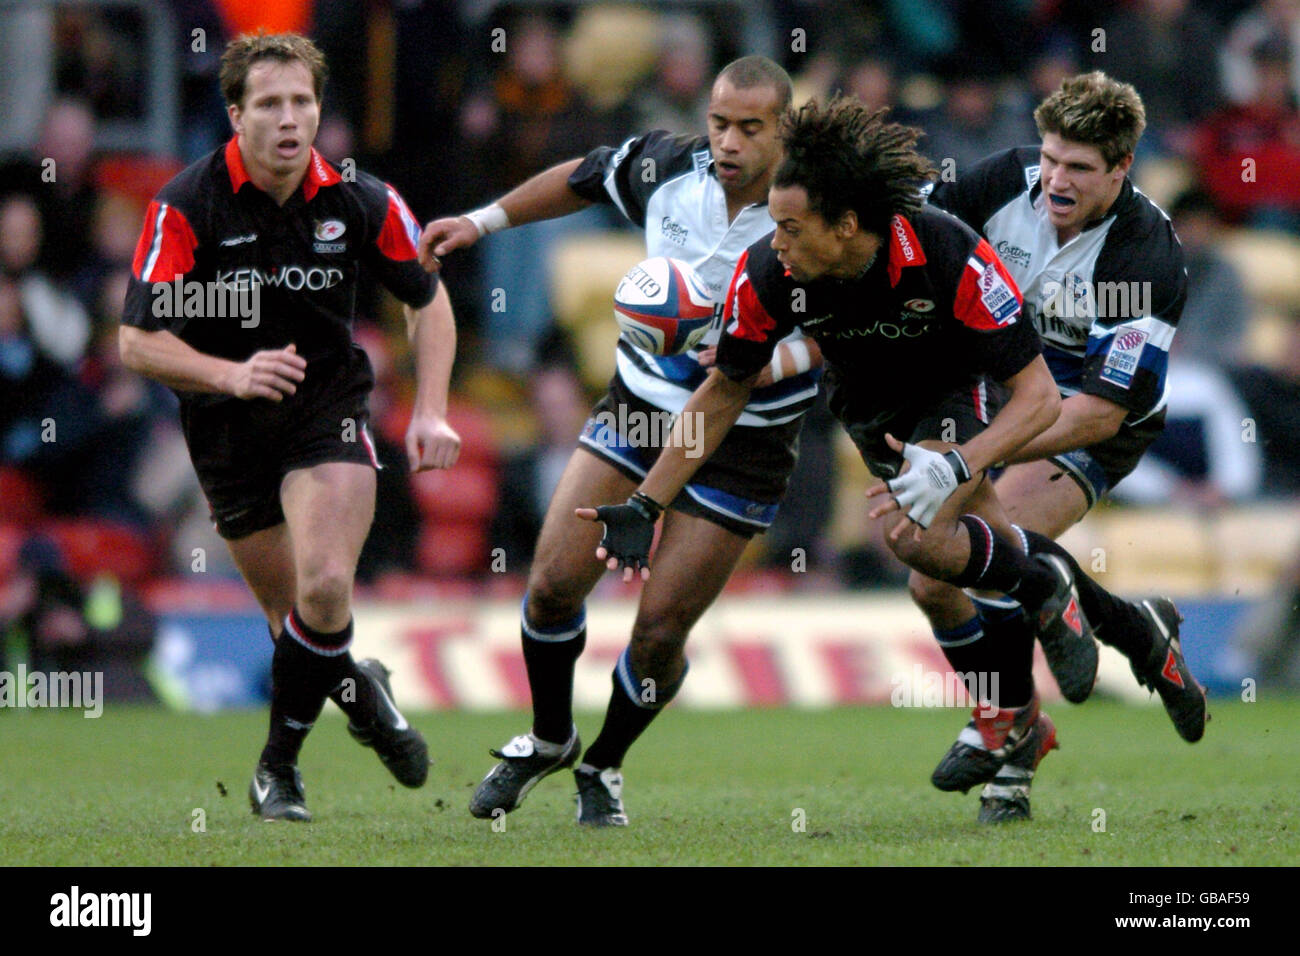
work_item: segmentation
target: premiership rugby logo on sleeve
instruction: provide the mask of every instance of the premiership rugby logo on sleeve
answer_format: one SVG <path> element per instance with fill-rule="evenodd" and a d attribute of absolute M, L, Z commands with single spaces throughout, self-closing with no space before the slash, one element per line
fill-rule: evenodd
<path fill-rule="evenodd" d="M 1147 332 L 1132 326 L 1122 326 L 1116 331 L 1114 340 L 1107 353 L 1100 376 L 1104 380 L 1125 389 L 1130 387 L 1144 348 L 1149 337 Z"/>
<path fill-rule="evenodd" d="M 1020 305 L 1015 292 L 999 273 L 995 263 L 986 263 L 983 268 L 978 283 L 981 301 L 998 326 L 1004 326 L 1013 322 L 1019 311 Z"/>

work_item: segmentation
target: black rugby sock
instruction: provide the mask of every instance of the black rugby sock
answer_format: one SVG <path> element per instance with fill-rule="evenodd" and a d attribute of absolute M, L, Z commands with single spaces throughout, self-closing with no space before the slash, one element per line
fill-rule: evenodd
<path fill-rule="evenodd" d="M 992 669 L 995 675 L 998 698 L 997 706 L 1004 708 L 1018 708 L 1029 702 L 1034 692 L 1032 666 L 1035 631 L 1021 606 L 1008 607 L 975 598 L 975 602 L 985 635 L 985 643 L 989 645 Z"/>
<path fill-rule="evenodd" d="M 295 764 L 303 742 L 320 713 L 329 692 L 339 686 L 349 672 L 350 655 L 346 652 L 352 636 L 352 622 L 339 632 L 325 633 L 314 631 L 303 624 L 295 606 L 287 618 L 272 659 L 272 696 L 269 733 L 260 761 L 269 764 Z"/>
<path fill-rule="evenodd" d="M 966 568 L 959 574 L 948 579 L 950 583 L 962 587 L 1003 592 L 1020 602 L 1030 614 L 1036 616 L 1044 603 L 1056 590 L 1057 578 L 1050 568 L 1024 553 L 1018 542 L 1013 544 L 999 537 L 984 520 L 973 514 L 961 515 L 960 521 L 969 534 L 970 556 Z"/>
<path fill-rule="evenodd" d="M 613 674 L 613 689 L 604 722 L 598 736 L 582 757 L 582 764 L 600 770 L 612 767 L 621 767 L 627 752 L 635 741 L 677 693 L 685 679 L 689 664 L 685 666 L 678 680 L 668 688 L 644 687 L 632 671 L 629 647 L 621 655 Z"/>
<path fill-rule="evenodd" d="M 529 622 L 527 615 L 528 600 L 525 596 L 521 621 L 521 636 L 524 660 L 532 697 L 534 737 L 546 742 L 562 744 L 569 740 L 573 730 L 572 700 L 574 671 L 576 662 L 586 645 L 585 608 L 572 620 L 553 626 L 539 627 Z"/>
<path fill-rule="evenodd" d="M 1046 553 L 1056 555 L 1066 561 L 1072 569 L 1081 606 L 1097 639 L 1121 651 L 1132 661 L 1144 666 L 1152 651 L 1153 639 L 1149 626 L 1136 605 L 1111 594 L 1086 575 L 1071 554 L 1055 541 L 1037 532 L 1025 531 L 1031 554 Z"/>

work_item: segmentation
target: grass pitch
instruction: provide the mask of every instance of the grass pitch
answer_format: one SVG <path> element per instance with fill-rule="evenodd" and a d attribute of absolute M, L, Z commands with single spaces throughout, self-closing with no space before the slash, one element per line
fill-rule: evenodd
<path fill-rule="evenodd" d="M 572 778 L 564 771 L 541 783 L 501 829 L 467 815 L 468 795 L 494 761 L 485 753 L 528 725 L 524 714 L 425 714 L 414 719 L 428 739 L 435 762 L 427 786 L 412 792 L 395 785 L 374 756 L 351 741 L 337 712 L 321 718 L 306 745 L 301 763 L 313 824 L 261 823 L 248 812 L 247 786 L 264 737 L 265 712 L 198 716 L 109 706 L 98 720 L 67 712 L 1 711 L 0 840 L 6 864 L 35 865 L 773 865 L 1295 865 L 1300 859 L 1300 699 L 1252 703 L 1216 702 L 1205 739 L 1191 747 L 1177 738 L 1162 709 L 1098 701 L 1051 707 L 1062 748 L 1045 758 L 1033 789 L 1033 822 L 997 828 L 976 825 L 977 795 L 941 794 L 928 784 L 929 773 L 966 718 L 966 711 L 875 708 L 809 712 L 770 710 L 729 713 L 669 712 L 636 744 L 624 769 L 630 829 L 594 832 L 575 826 Z M 600 715 L 579 716 L 584 740 L 594 739 Z"/>

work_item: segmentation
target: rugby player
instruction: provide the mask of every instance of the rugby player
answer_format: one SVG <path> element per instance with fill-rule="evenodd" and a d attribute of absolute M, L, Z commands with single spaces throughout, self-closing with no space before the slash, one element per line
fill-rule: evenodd
<path fill-rule="evenodd" d="M 726 453 L 724 440 L 779 338 L 797 324 L 818 342 L 825 360 L 829 403 L 879 483 L 868 491 L 891 496 L 872 513 L 907 512 L 884 522 L 886 544 L 908 565 L 938 579 L 1012 594 L 1037 617 L 1044 641 L 1062 649 L 1057 662 L 1064 683 L 1093 680 L 1097 650 L 1078 607 L 1069 567 L 1054 556 L 1028 556 L 998 506 L 984 472 L 1053 425 L 1061 403 L 1033 325 L 1020 316 L 1020 293 L 990 245 L 954 216 L 924 204 L 919 188 L 935 171 L 913 148 L 920 131 L 888 123 L 854 99 L 839 97 L 823 107 L 813 102 L 787 117 L 781 129 L 785 156 L 775 175 L 768 202 L 776 232 L 745 251 L 730 286 L 716 367 L 686 405 L 684 413 L 704 417 L 703 453 L 711 463 Z M 700 465 L 671 442 L 627 504 L 579 509 L 579 516 L 606 524 L 597 556 L 628 579 L 640 567 L 644 578 L 655 520 Z M 1055 742 L 1054 727 L 1040 710 L 1029 670 L 1033 636 L 1019 645 L 986 646 L 981 671 L 1007 673 L 1001 693 L 1025 705 L 988 729 L 1002 748 L 1014 732 L 1015 756 L 1031 770 Z M 669 678 L 680 665 L 681 644 L 666 644 L 655 652 L 662 665 L 649 676 Z M 985 378 L 1004 383 L 1006 402 L 994 415 Z M 670 555 L 658 552 L 656 573 L 676 577 Z"/>
<path fill-rule="evenodd" d="M 366 355 L 351 339 L 359 274 L 365 266 L 403 303 L 416 358 L 419 390 L 405 442 L 411 471 L 451 467 L 459 454 L 459 438 L 444 417 L 456 334 L 448 294 L 417 262 L 418 224 L 395 189 L 364 173 L 345 179 L 311 146 L 318 130 L 326 64 L 319 50 L 302 36 L 261 34 L 232 40 L 221 58 L 220 81 L 234 132 L 229 142 L 170 180 L 149 207 L 136 252 L 119 335 L 124 363 L 176 391 L 186 443 L 217 527 L 264 612 L 274 641 L 270 730 L 250 787 L 252 810 L 266 820 L 310 820 L 296 758 L 328 695 L 349 715 L 349 730 L 407 787 L 422 786 L 428 771 L 427 745 L 394 706 L 386 668 L 377 661 L 352 659 L 351 591 L 357 560 L 373 516 L 377 462 L 367 423 L 367 402 L 374 378 Z M 239 299 L 238 308 L 176 307 L 186 288 L 216 291 L 211 303 Z"/>
<path fill-rule="evenodd" d="M 1133 603 L 1117 599 L 1088 578 L 1069 553 L 1053 540 L 1082 518 L 1095 503 L 1129 473 L 1164 427 L 1168 352 L 1186 296 L 1187 279 L 1180 245 L 1167 215 L 1134 187 L 1127 174 L 1146 121 L 1142 101 L 1133 87 L 1095 71 L 1068 79 L 1034 112 L 1042 145 L 999 152 L 933 189 L 929 203 L 953 213 L 982 234 L 997 251 L 1023 293 L 1025 318 L 1035 323 L 1044 342 L 1044 354 L 1064 401 L 1056 424 L 1010 455 L 995 488 L 1031 554 L 1054 554 L 1071 565 L 1083 609 L 1096 637 L 1127 655 L 1138 682 L 1157 691 L 1179 735 L 1191 743 L 1201 739 L 1207 718 L 1206 695 L 1187 667 L 1179 640 L 1180 615 L 1170 599 L 1156 596 Z M 964 672 L 983 644 L 1027 640 L 1033 628 L 1016 601 L 989 595 L 968 597 L 959 589 L 914 571 L 909 585 L 955 670 Z M 1028 818 L 1030 779 L 988 752 L 981 730 L 990 719 L 978 710 L 931 778 L 942 789 L 965 789 L 987 778 L 980 819 L 1002 820 Z"/>
<path fill-rule="evenodd" d="M 533 727 L 493 753 L 500 761 L 485 777 L 470 801 L 470 813 L 484 819 L 516 808 L 539 779 L 577 762 L 578 822 L 595 826 L 626 826 L 620 768 L 626 750 L 678 691 L 686 672 L 680 656 L 659 659 L 660 648 L 677 647 L 720 592 L 750 538 L 770 526 L 795 463 L 799 420 L 816 395 L 817 347 L 792 330 L 723 450 L 671 504 L 659 548 L 672 572 L 657 577 L 642 592 L 629 646 L 617 662 L 607 714 L 599 735 L 584 754 L 571 711 L 574 666 L 585 645 L 585 601 L 604 569 L 591 558 L 600 530 L 574 518 L 574 509 L 586 501 L 622 500 L 654 464 L 659 440 L 638 447 L 607 424 L 678 412 L 706 373 L 700 358 L 718 339 L 715 327 L 696 351 L 681 356 L 653 356 L 621 339 L 609 392 L 595 407 L 548 507 L 523 601 L 521 636 L 533 707 Z M 706 136 L 678 137 L 657 130 L 552 167 L 481 210 L 429 223 L 421 238 L 421 260 L 434 269 L 437 257 L 470 245 L 488 232 L 575 212 L 595 203 L 609 203 L 646 232 L 647 254 L 677 257 L 691 263 L 719 302 L 742 251 L 772 228 L 766 207 L 769 179 L 779 157 L 777 119 L 792 99 L 789 76 L 770 59 L 749 55 L 724 67 L 711 89 Z"/>

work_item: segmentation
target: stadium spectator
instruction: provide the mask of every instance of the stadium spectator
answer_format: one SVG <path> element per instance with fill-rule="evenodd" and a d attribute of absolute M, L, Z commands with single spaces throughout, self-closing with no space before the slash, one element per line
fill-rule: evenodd
<path fill-rule="evenodd" d="M 27 195 L 13 194 L 0 202 L 0 271 L 15 284 L 21 298 L 27 325 L 27 333 L 45 355 L 72 370 L 84 354 L 90 335 L 89 319 L 80 303 L 47 276 L 37 264 L 43 233 L 41 217 L 37 204 Z"/>
<path fill-rule="evenodd" d="M 504 547 L 509 567 L 531 565 L 536 544 L 548 506 L 573 451 L 574 436 L 580 432 L 591 408 L 571 356 L 563 348 L 551 347 L 531 374 L 529 380 L 530 406 L 535 417 L 538 435 L 535 444 L 504 460 L 501 483 L 508 493 L 501 495 L 491 529 L 492 547 Z"/>
<path fill-rule="evenodd" d="M 1120 7 L 1114 17 L 1103 23 L 1103 33 L 1091 38 L 1088 47 L 1094 68 L 1134 85 L 1142 96 L 1152 121 L 1144 139 L 1145 147 L 1167 153 L 1186 154 L 1193 127 L 1215 109 L 1219 101 L 1217 85 L 1188 81 L 1189 64 L 1203 71 L 1216 62 L 1217 36 L 1215 24 L 1190 0 L 1139 0 L 1131 5 Z"/>
<path fill-rule="evenodd" d="M 39 253 L 40 267 L 51 276 L 62 278 L 72 275 L 85 260 L 90 248 L 91 224 L 97 198 L 94 176 L 95 117 L 83 101 L 65 97 L 55 100 L 46 114 L 40 138 L 31 150 L 6 156 L 0 163 L 0 198 L 15 193 L 24 193 L 36 202 L 46 227 Z"/>
<path fill-rule="evenodd" d="M 632 104 L 636 114 L 636 127 L 644 129 L 664 129 L 676 134 L 691 134 L 698 126 L 698 117 L 704 113 L 708 102 L 710 80 L 713 74 L 712 41 L 697 17 L 679 14 L 664 17 L 655 72 L 651 85 L 635 96 Z"/>
<path fill-rule="evenodd" d="M 1175 198 L 1168 211 L 1183 249 L 1188 278 L 1188 297 L 1178 326 L 1175 347 L 1184 359 L 1222 368 L 1236 364 L 1243 352 L 1251 314 L 1251 303 L 1236 267 L 1219 253 L 1224 226 L 1210 197 L 1197 187 L 1183 192 Z"/>
<path fill-rule="evenodd" d="M 1259 80 L 1253 63 L 1253 51 L 1270 37 L 1281 37 L 1288 48 L 1292 96 L 1300 103 L 1300 3 L 1295 0 L 1261 0 L 1240 14 L 1232 23 L 1220 52 L 1224 93 L 1233 104 L 1246 104 L 1257 95 Z"/>
<path fill-rule="evenodd" d="M 1294 309 L 1290 315 L 1283 346 L 1273 367 L 1254 365 L 1238 368 L 1230 373 L 1232 382 L 1246 404 L 1251 422 L 1256 426 L 1252 436 L 1258 445 L 1264 461 L 1263 492 L 1268 495 L 1286 497 L 1300 495 L 1300 309 Z"/>
<path fill-rule="evenodd" d="M 923 153 L 937 164 L 944 181 L 960 175 L 990 153 L 1034 141 L 1034 126 L 1004 100 L 1001 93 L 1001 79 L 992 60 L 975 53 L 965 52 L 947 59 L 941 69 L 945 79 L 941 107 L 919 120 L 927 135 L 921 143 Z"/>
<path fill-rule="evenodd" d="M 1243 105 L 1231 106 L 1208 117 L 1195 133 L 1194 158 L 1203 182 L 1228 221 L 1300 233 L 1300 155 L 1300 114 L 1292 97 L 1288 48 L 1275 36 L 1257 46 L 1252 55 L 1258 81 L 1255 97 Z"/>
<path fill-rule="evenodd" d="M 478 198 L 498 195 L 523 179 L 617 134 L 604 128 L 597 111 L 565 77 L 559 28 L 547 17 L 535 13 L 522 15 L 507 30 L 508 41 L 505 62 L 488 86 L 467 98 L 461 118 L 463 195 Z M 530 228 L 493 235 L 481 246 L 484 359 L 488 364 L 523 375 L 535 360 L 535 349 L 553 327 L 547 249 L 569 234 L 609 222 L 596 212 L 583 219 L 566 218 L 534 223 Z"/>
<path fill-rule="evenodd" d="M 1224 371 L 1217 367 L 1181 357 L 1176 335 L 1168 370 L 1169 401 L 1165 427 L 1133 471 L 1117 485 L 1114 494 L 1119 501 L 1149 505 L 1169 504 L 1207 510 L 1253 499 L 1260 490 L 1261 463 L 1258 444 L 1247 440 L 1247 410 Z"/>
<path fill-rule="evenodd" d="M 25 651 L 28 671 L 102 674 L 102 697 L 100 701 L 143 703 L 158 700 L 144 672 L 158 626 L 154 615 L 135 593 L 107 575 L 88 582 L 79 581 L 70 573 L 55 543 L 42 536 L 31 536 L 20 547 L 16 572 L 0 594 L 0 643 L 15 643 Z"/>

